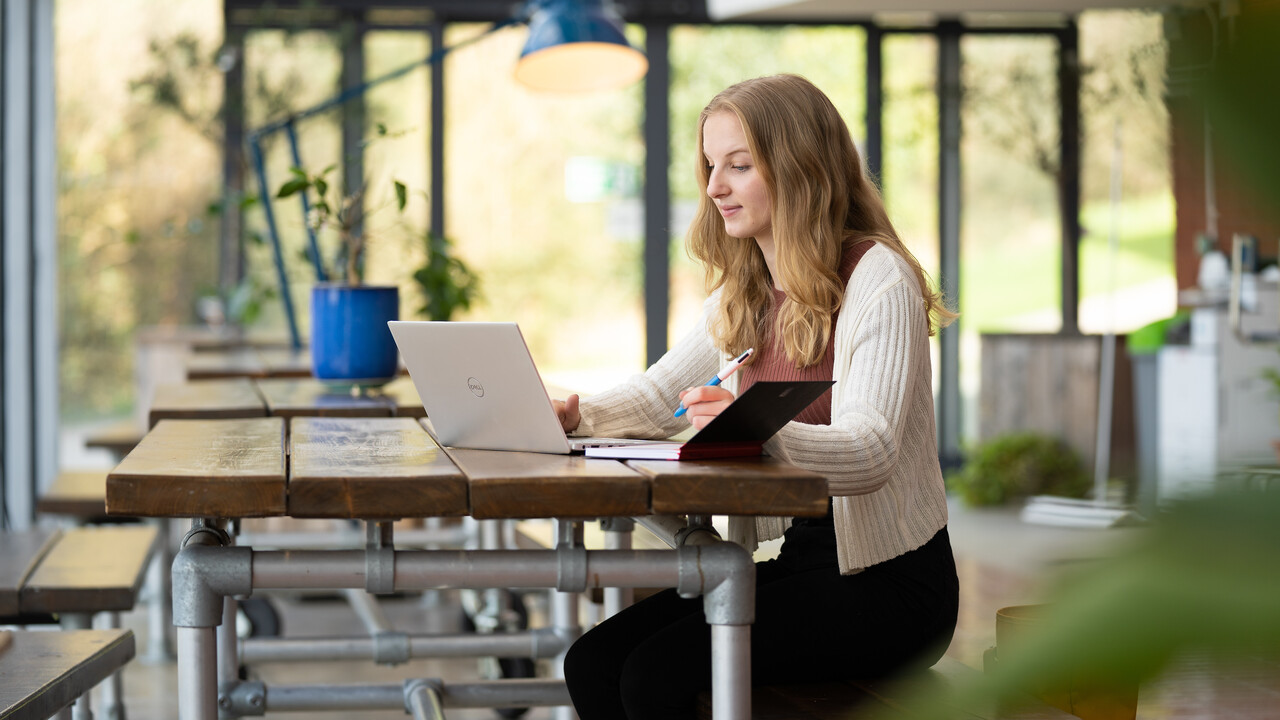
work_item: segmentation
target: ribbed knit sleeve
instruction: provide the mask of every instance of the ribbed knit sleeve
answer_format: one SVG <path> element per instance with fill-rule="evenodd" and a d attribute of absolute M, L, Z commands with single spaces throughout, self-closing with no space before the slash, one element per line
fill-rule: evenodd
<path fill-rule="evenodd" d="M 707 324 L 716 301 L 714 296 L 704 303 L 703 313 L 697 325 L 648 370 L 607 391 L 582 400 L 580 406 L 581 422 L 573 434 L 581 436 L 626 437 L 665 439 L 689 427 L 688 419 L 673 417 L 680 402 L 679 392 L 689 387 L 703 384 L 719 371 L 723 356 L 712 343 Z"/>

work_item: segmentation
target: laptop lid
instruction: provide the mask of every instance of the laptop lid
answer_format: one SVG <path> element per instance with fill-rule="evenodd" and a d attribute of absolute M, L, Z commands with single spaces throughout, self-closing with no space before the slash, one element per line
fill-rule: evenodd
<path fill-rule="evenodd" d="M 405 321 L 390 321 L 388 325 L 440 443 L 450 447 L 568 454 L 572 451 L 517 324 L 512 323 Z"/>

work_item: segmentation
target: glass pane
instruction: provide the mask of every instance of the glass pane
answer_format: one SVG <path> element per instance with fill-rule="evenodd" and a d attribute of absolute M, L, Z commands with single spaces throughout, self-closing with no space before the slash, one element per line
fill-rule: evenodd
<path fill-rule="evenodd" d="M 1081 296 L 1079 306 L 1079 325 L 1085 333 L 1126 332 L 1172 315 L 1176 309 L 1176 284 L 1173 255 L 1175 211 L 1172 195 L 1168 114 L 1164 103 L 1166 52 L 1161 14 L 1148 12 L 1090 11 L 1080 17 L 1080 47 L 1082 66 L 1082 222 L 1084 233 L 1080 246 Z M 1113 170 L 1117 169 L 1115 199 L 1113 204 Z"/>
<path fill-rule="evenodd" d="M 884 93 L 883 127 L 884 161 L 881 185 L 889 215 L 903 241 L 919 260 L 935 286 L 940 283 L 939 234 L 939 142 L 938 138 L 939 108 L 937 85 L 938 44 L 934 36 L 921 34 L 890 34 L 883 41 Z M 930 339 L 934 392 L 939 386 L 940 372 L 939 341 L 936 336 Z M 965 392 L 965 398 L 972 398 L 972 393 Z M 974 403 L 965 402 L 966 409 Z"/>
<path fill-rule="evenodd" d="M 643 83 L 615 91 L 575 95 L 532 92 L 515 83 L 512 72 L 528 32 L 523 28 L 511 28 L 451 54 L 447 62 L 446 233 L 454 240 L 457 253 L 480 275 L 482 298 L 468 319 L 518 322 L 546 382 L 588 391 L 606 387 L 643 368 L 645 360 L 641 279 L 642 213 L 639 208 L 644 151 L 641 133 Z M 451 25 L 446 42 L 451 45 L 483 31 L 483 25 Z M 630 40 L 643 47 L 643 34 L 635 27 L 628 28 Z"/>
<path fill-rule="evenodd" d="M 426 261 L 425 240 L 429 222 L 430 102 L 430 69 L 424 65 L 402 76 L 380 83 L 366 94 L 365 164 L 367 261 L 365 271 L 366 281 L 373 284 L 399 285 L 401 289 L 401 318 L 413 319 L 424 302 L 412 280 L 411 271 Z M 400 31 L 370 32 L 366 37 L 366 78 L 373 79 L 420 62 L 430 54 L 430 40 L 425 34 Z M 399 209 L 394 185 L 397 181 L 405 187 L 406 205 L 403 211 Z"/>
<path fill-rule="evenodd" d="M 697 203 L 696 163 L 701 162 L 700 150 L 695 149 L 697 116 L 714 95 L 735 82 L 759 76 L 782 73 L 802 74 L 829 95 L 849 126 L 855 142 L 861 146 L 865 139 L 865 32 L 860 28 L 822 27 L 754 27 L 730 26 L 677 26 L 671 33 L 671 154 L 670 182 L 672 194 L 671 309 L 668 335 L 672 342 L 688 331 L 700 313 L 705 294 L 701 269 L 684 253 L 684 237 Z"/>
<path fill-rule="evenodd" d="M 218 222 L 206 210 L 220 195 L 221 125 L 218 121 L 222 76 L 216 65 L 221 23 L 222 3 L 208 0 L 177 4 L 153 0 L 106 4 L 87 0 L 59 0 L 54 9 L 57 167 L 59 385 L 62 465 L 83 467 L 113 462 L 103 453 L 86 452 L 82 442 L 92 427 L 130 416 L 138 399 L 134 378 L 134 333 L 141 325 L 194 323 L 198 296 L 216 291 Z"/>
<path fill-rule="evenodd" d="M 1061 234 L 1056 180 L 1059 166 L 1057 41 L 1049 36 L 967 36 L 962 39 L 963 87 L 961 286 L 960 305 L 965 333 L 994 332 L 1054 332 L 1061 328 Z"/>
<path fill-rule="evenodd" d="M 258 30 L 248 33 L 245 39 L 246 127 L 252 130 L 313 107 L 336 96 L 340 86 L 341 52 L 334 34 L 321 31 Z M 299 164 L 293 158 L 285 131 L 278 131 L 262 137 L 266 183 L 262 189 L 253 171 L 245 179 L 249 195 L 264 194 L 272 204 L 298 329 L 304 343 L 307 337 L 310 288 L 317 281 L 317 272 L 307 252 L 308 242 L 300 197 L 274 198 L 281 187 L 292 178 L 290 170 Z M 281 335 L 288 334 L 276 264 L 261 203 L 245 215 L 245 226 L 248 238 L 245 254 L 247 284 L 259 298 L 257 327 L 274 329 Z M 335 109 L 301 120 L 295 125 L 302 168 L 313 175 L 332 167 L 336 168 L 325 177 L 331 184 L 327 200 L 336 204 L 343 194 L 340 110 Z M 317 238 L 326 272 L 332 272 L 337 254 L 338 239 L 330 232 L 321 231 Z M 309 194 L 313 205 L 317 199 L 313 193 Z"/>

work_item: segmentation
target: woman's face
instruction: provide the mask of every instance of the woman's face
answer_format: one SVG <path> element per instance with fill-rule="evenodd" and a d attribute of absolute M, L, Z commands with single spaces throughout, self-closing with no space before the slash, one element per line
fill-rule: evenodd
<path fill-rule="evenodd" d="M 749 151 L 745 134 L 736 115 L 727 110 L 709 115 L 703 125 L 703 151 L 709 171 L 707 194 L 718 208 L 724 221 L 727 235 L 738 238 L 754 238 L 758 241 L 772 242 L 771 205 L 768 189 Z"/>

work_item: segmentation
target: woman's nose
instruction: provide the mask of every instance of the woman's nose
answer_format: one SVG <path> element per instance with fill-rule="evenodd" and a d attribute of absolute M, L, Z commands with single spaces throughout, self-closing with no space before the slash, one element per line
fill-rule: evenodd
<path fill-rule="evenodd" d="M 727 194 L 727 186 L 722 182 L 721 177 L 718 171 L 713 170 L 708 179 L 707 191 L 708 197 L 717 198 Z"/>

